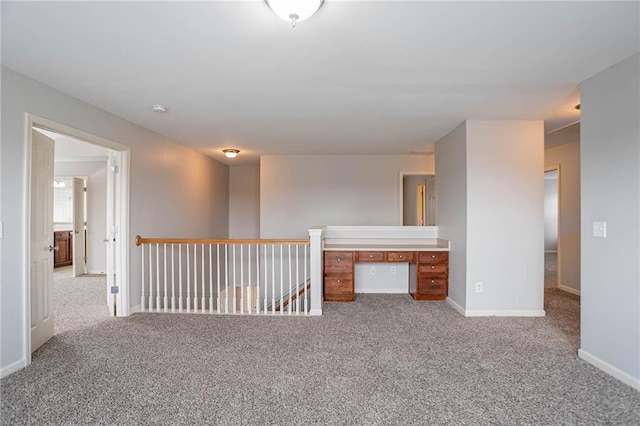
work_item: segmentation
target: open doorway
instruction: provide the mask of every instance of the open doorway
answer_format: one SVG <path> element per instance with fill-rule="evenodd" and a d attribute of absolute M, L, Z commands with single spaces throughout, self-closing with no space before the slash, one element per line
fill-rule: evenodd
<path fill-rule="evenodd" d="M 121 144 L 28 114 L 28 130 L 26 140 L 29 154 L 27 168 L 29 195 L 26 202 L 31 224 L 27 229 L 30 246 L 27 252 L 29 266 L 26 272 L 27 282 L 25 298 L 27 302 L 25 336 L 26 353 L 30 354 L 54 335 L 55 316 L 53 283 L 54 253 L 60 248 L 54 244 L 54 194 L 55 142 L 51 134 L 74 138 L 88 146 L 98 147 L 107 156 L 104 160 L 105 183 L 103 209 L 106 220 L 100 230 L 96 229 L 96 235 L 101 235 L 101 243 L 108 247 L 104 251 L 104 285 L 102 291 L 108 290 L 106 315 L 128 316 L 129 312 L 128 281 L 128 234 L 129 148 Z M 69 238 L 76 243 L 80 257 L 84 257 L 82 238 L 73 238 L 77 235 L 81 236 L 88 221 L 82 208 L 72 208 L 75 218 L 70 221 L 79 225 L 66 230 Z M 76 175 L 89 173 L 61 172 L 73 176 L 72 187 L 78 192 L 84 192 L 85 179 Z M 83 258 L 72 274 L 80 275 L 87 270 Z M 100 303 L 105 307 L 105 298 Z"/>
<path fill-rule="evenodd" d="M 560 187 L 559 183 L 560 175 L 560 167 L 556 165 L 545 170 L 544 177 L 544 263 L 545 267 L 544 276 L 544 284 L 545 288 L 557 288 L 558 284 L 558 272 L 560 252 L 559 241 L 559 225 Z"/>
<path fill-rule="evenodd" d="M 403 226 L 436 226 L 435 207 L 435 176 L 427 174 L 401 172 L 400 177 L 400 224 Z"/>

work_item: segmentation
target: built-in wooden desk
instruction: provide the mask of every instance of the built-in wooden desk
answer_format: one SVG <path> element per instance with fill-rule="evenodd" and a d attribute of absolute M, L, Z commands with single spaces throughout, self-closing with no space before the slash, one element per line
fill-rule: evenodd
<path fill-rule="evenodd" d="M 448 294 L 448 276 L 449 242 L 436 238 L 429 240 L 401 239 L 325 239 L 323 264 L 324 290 L 324 301 L 355 301 L 354 264 L 360 262 L 388 262 L 409 263 L 409 292 L 415 300 L 444 300 Z"/>

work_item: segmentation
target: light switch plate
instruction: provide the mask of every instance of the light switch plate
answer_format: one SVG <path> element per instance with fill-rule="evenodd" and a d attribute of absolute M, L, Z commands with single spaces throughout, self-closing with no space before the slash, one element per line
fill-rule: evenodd
<path fill-rule="evenodd" d="M 592 225 L 592 229 L 593 237 L 604 238 L 606 238 L 606 222 L 604 221 L 594 221 Z"/>

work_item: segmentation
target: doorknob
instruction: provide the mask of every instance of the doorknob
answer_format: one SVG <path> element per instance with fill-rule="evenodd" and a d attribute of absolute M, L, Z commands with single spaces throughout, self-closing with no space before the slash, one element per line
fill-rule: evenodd
<path fill-rule="evenodd" d="M 51 252 L 55 251 L 56 253 L 59 249 L 59 247 L 57 246 L 49 245 L 48 250 Z"/>

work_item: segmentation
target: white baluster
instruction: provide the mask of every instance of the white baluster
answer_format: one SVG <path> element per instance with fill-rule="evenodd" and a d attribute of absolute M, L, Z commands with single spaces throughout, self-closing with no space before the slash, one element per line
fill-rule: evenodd
<path fill-rule="evenodd" d="M 221 309 L 220 300 L 220 245 L 216 243 L 216 249 L 217 257 L 216 255 L 217 271 L 217 311 L 219 314 Z"/>
<path fill-rule="evenodd" d="M 247 270 L 248 274 L 248 280 L 247 278 L 248 286 L 247 298 L 248 300 L 248 313 L 252 313 L 252 294 L 251 287 L 252 289 L 251 274 L 251 269 L 252 271 L 251 262 L 251 245 L 249 244 L 247 245 L 248 249 L 248 260 L 247 262 L 248 266 Z"/>
<path fill-rule="evenodd" d="M 292 293 L 292 267 L 291 263 L 292 261 L 291 248 L 291 244 L 288 244 L 288 267 L 289 289 L 288 310 L 289 315 L 290 313 L 291 315 Z"/>
<path fill-rule="evenodd" d="M 193 294 L 193 299 L 194 313 L 197 313 L 198 309 L 198 287 L 197 276 L 198 278 L 197 269 L 197 245 L 193 244 L 194 253 L 193 254 L 193 289 L 194 293 Z"/>
<path fill-rule="evenodd" d="M 203 243 L 201 246 L 202 253 L 201 256 L 201 278 L 202 286 L 201 303 L 201 307 L 202 313 L 206 312 L 205 306 L 206 298 L 206 294 L 205 288 L 206 290 L 205 269 L 205 247 Z"/>
<path fill-rule="evenodd" d="M 183 312 L 183 281 L 182 276 L 183 278 L 182 267 L 182 244 L 179 244 L 178 250 L 179 256 L 179 312 Z"/>
<path fill-rule="evenodd" d="M 209 307 L 210 313 L 214 313 L 213 284 L 213 268 L 212 257 L 213 245 L 209 244 L 209 289 L 210 293 L 209 302 Z"/>
<path fill-rule="evenodd" d="M 280 244 L 280 266 L 279 270 L 280 276 L 280 314 L 282 315 L 284 312 L 284 304 L 283 306 L 284 296 L 283 292 L 284 290 L 284 277 L 283 268 L 284 270 L 283 263 L 283 244 Z"/>
<path fill-rule="evenodd" d="M 260 245 L 256 243 L 256 284 L 257 288 L 256 301 L 256 313 L 260 314 Z"/>
<path fill-rule="evenodd" d="M 296 314 L 300 315 L 300 296 L 301 296 L 299 288 L 300 283 L 299 274 L 299 262 L 300 264 L 299 255 L 299 249 L 300 245 L 296 243 L 296 277 L 295 281 L 296 285 Z M 303 283 L 303 288 L 305 288 L 304 285 Z"/>
<path fill-rule="evenodd" d="M 241 293 L 240 297 L 241 305 L 240 311 L 242 315 L 244 312 L 244 299 L 245 299 L 244 295 L 245 291 L 244 276 L 244 272 L 243 251 L 243 244 L 240 244 L 240 283 Z"/>
<path fill-rule="evenodd" d="M 229 312 L 228 302 L 229 298 L 228 282 L 229 278 L 228 269 L 228 244 L 225 244 L 225 313 L 228 314 Z"/>
<path fill-rule="evenodd" d="M 272 244 L 272 314 L 275 314 L 275 307 L 276 309 L 275 302 L 275 246 L 276 245 Z"/>
<path fill-rule="evenodd" d="M 235 315 L 237 306 L 236 293 L 237 282 L 236 277 L 236 246 L 234 243 L 232 246 L 232 253 L 233 275 L 233 312 Z"/>
<path fill-rule="evenodd" d="M 189 312 L 191 311 L 191 304 L 190 281 L 190 256 L 189 245 L 187 244 L 185 245 L 186 249 L 186 287 L 187 291 L 186 298 L 186 311 Z"/>
<path fill-rule="evenodd" d="M 268 248 L 265 244 L 264 249 L 264 277 L 265 281 L 264 296 L 264 313 L 266 314 L 268 311 L 268 257 L 267 250 L 268 252 Z"/>
<path fill-rule="evenodd" d="M 161 308 L 160 283 L 160 277 L 159 273 L 160 269 L 159 244 L 155 244 L 156 252 L 156 311 L 160 312 Z"/>
<path fill-rule="evenodd" d="M 141 244 L 141 278 L 141 312 L 145 312 L 145 267 L 144 248 L 144 244 Z"/>
<path fill-rule="evenodd" d="M 171 243 L 171 290 L 172 288 L 171 297 L 171 312 L 175 312 L 176 305 L 175 288 L 175 244 Z"/>
<path fill-rule="evenodd" d="M 305 243 L 304 248 L 304 275 L 305 287 L 304 296 L 304 313 L 307 314 L 309 313 L 308 298 L 309 294 L 308 296 L 307 286 L 309 282 L 309 278 L 307 273 L 308 269 L 307 270 L 309 256 L 308 255 L 308 247 Z"/>
<path fill-rule="evenodd" d="M 164 296 L 163 300 L 164 304 L 164 311 L 167 312 L 168 310 L 168 304 L 167 283 L 167 244 L 165 243 L 163 244 L 164 272 Z"/>

